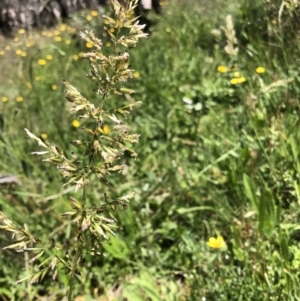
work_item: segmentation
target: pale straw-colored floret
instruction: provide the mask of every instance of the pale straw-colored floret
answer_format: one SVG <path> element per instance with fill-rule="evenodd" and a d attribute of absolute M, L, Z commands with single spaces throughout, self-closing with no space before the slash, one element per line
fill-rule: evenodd
<path fill-rule="evenodd" d="M 284 3 L 287 9 L 291 12 L 295 10 L 295 9 L 299 7 L 299 0 L 287 0 L 285 1 L 284 2 Z"/>
<path fill-rule="evenodd" d="M 226 37 L 227 41 L 227 43 L 224 49 L 227 54 L 231 56 L 236 56 L 239 50 L 237 46 L 236 46 L 238 42 L 236 37 L 236 33 L 234 27 L 231 15 L 227 15 L 226 20 L 226 26 L 221 28 L 223 31 Z"/>

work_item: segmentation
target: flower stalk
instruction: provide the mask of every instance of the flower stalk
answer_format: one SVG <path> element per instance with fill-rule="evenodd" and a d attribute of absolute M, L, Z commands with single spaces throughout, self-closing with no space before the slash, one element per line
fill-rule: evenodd
<path fill-rule="evenodd" d="M 86 136 L 83 140 L 75 139 L 69 142 L 78 150 L 75 155 L 66 153 L 59 147 L 51 144 L 41 136 L 37 137 L 27 129 L 25 129 L 27 136 L 36 142 L 42 149 L 32 154 L 46 156 L 43 161 L 51 164 L 57 167 L 61 176 L 66 180 L 64 186 L 72 184 L 77 192 L 80 188 L 84 191 L 80 200 L 70 197 L 72 209 L 60 215 L 69 219 L 75 227 L 73 242 L 77 241 L 71 250 L 63 244 L 58 244 L 54 239 L 50 245 L 35 238 L 26 227 L 22 228 L 16 226 L 0 212 L 0 229 L 12 232 L 18 240 L 8 247 L 27 252 L 37 252 L 30 262 L 39 261 L 38 272 L 18 281 L 29 279 L 33 282 L 40 281 L 51 271 L 53 281 L 62 267 L 68 272 L 69 280 L 68 301 L 73 300 L 75 278 L 80 268 L 80 262 L 86 253 L 94 255 L 101 254 L 100 249 L 102 243 L 109 239 L 109 235 L 115 235 L 115 230 L 119 228 L 117 221 L 113 214 L 117 206 L 124 210 L 127 204 L 134 196 L 133 192 L 110 200 L 106 191 L 100 205 L 97 199 L 97 205 L 88 207 L 86 201 L 86 193 L 93 175 L 99 179 L 103 187 L 107 187 L 112 173 L 120 173 L 126 165 L 120 160 L 126 150 L 133 157 L 137 156 L 131 145 L 138 142 L 139 134 L 131 134 L 124 120 L 133 108 L 142 102 L 135 102 L 124 104 L 114 109 L 106 110 L 105 101 L 113 95 L 133 94 L 134 90 L 124 87 L 124 83 L 133 77 L 134 70 L 129 67 L 130 56 L 128 50 L 135 47 L 140 38 L 144 38 L 148 35 L 142 32 L 144 25 L 139 25 L 138 18 L 134 17 L 134 9 L 138 4 L 138 0 L 130 0 L 124 7 L 116 0 L 110 0 L 114 15 L 113 17 L 103 16 L 107 25 L 106 31 L 113 45 L 111 55 L 105 55 L 102 50 L 102 41 L 96 37 L 92 31 L 81 32 L 81 37 L 93 47 L 92 51 L 83 54 L 82 58 L 87 60 L 91 68 L 91 72 L 85 76 L 96 83 L 95 99 L 100 98 L 100 102 L 88 100 L 73 86 L 65 80 L 62 80 L 66 88 L 66 100 L 72 104 L 71 111 L 77 113 L 83 124 L 82 130 L 86 132 Z M 111 130 L 108 134 L 104 129 L 109 123 Z M 38 244 L 39 248 L 32 248 L 30 244 Z"/>

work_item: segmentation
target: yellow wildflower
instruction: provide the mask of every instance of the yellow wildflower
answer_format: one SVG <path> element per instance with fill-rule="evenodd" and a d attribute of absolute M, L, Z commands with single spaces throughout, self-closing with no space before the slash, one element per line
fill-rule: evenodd
<path fill-rule="evenodd" d="M 21 55 L 22 54 L 22 50 L 20 49 L 18 49 L 14 52 L 18 55 Z"/>
<path fill-rule="evenodd" d="M 73 60 L 77 61 L 79 58 L 79 56 L 77 55 L 73 55 Z"/>
<path fill-rule="evenodd" d="M 8 97 L 4 96 L 1 98 L 2 102 L 7 102 L 8 101 Z"/>
<path fill-rule="evenodd" d="M 258 67 L 257 69 L 256 67 L 256 72 L 260 74 L 265 72 L 265 68 L 263 67 Z"/>
<path fill-rule="evenodd" d="M 103 129 L 104 133 L 104 134 L 108 134 L 110 131 L 110 127 L 108 125 L 104 125 Z"/>
<path fill-rule="evenodd" d="M 1 50 L 0 51 L 0 56 L 4 55 L 5 53 L 5 51 Z"/>
<path fill-rule="evenodd" d="M 18 102 L 22 102 L 23 101 L 23 97 L 22 96 L 18 96 L 17 98 L 16 96 L 16 101 Z"/>
<path fill-rule="evenodd" d="M 65 42 L 65 44 L 69 45 L 70 43 L 71 45 L 71 40 L 69 39 L 68 38 Z"/>
<path fill-rule="evenodd" d="M 25 33 L 25 30 L 23 29 L 21 29 L 17 32 L 22 35 L 23 34 Z"/>
<path fill-rule="evenodd" d="M 89 42 L 86 42 L 86 48 L 92 48 L 93 46 L 93 44 Z"/>
<path fill-rule="evenodd" d="M 98 131 L 102 133 L 103 134 L 107 134 L 111 132 L 109 131 L 111 131 L 109 126 L 108 125 L 104 125 L 101 129 L 101 127 L 98 127 Z"/>
<path fill-rule="evenodd" d="M 92 16 L 89 15 L 86 17 L 87 21 L 91 21 L 92 20 Z"/>
<path fill-rule="evenodd" d="M 227 71 L 227 67 L 222 65 L 220 65 L 220 67 L 219 65 L 217 69 L 218 71 L 218 72 L 222 73 L 226 73 Z"/>
<path fill-rule="evenodd" d="M 48 60 L 52 60 L 53 56 L 52 58 L 52 55 L 47 55 L 46 58 Z"/>
<path fill-rule="evenodd" d="M 16 42 L 20 41 L 19 40 L 19 37 L 15 37 L 14 40 Z"/>
<path fill-rule="evenodd" d="M 57 85 L 52 85 L 51 88 L 53 91 L 57 90 Z"/>
<path fill-rule="evenodd" d="M 21 55 L 22 57 L 26 57 L 27 55 L 27 53 L 23 51 L 22 51 Z"/>
<path fill-rule="evenodd" d="M 67 32 L 70 34 L 72 34 L 76 32 L 76 29 L 70 26 L 67 27 Z"/>
<path fill-rule="evenodd" d="M 98 16 L 98 12 L 94 10 L 92 11 L 91 12 L 91 16 L 95 17 Z"/>
<path fill-rule="evenodd" d="M 230 83 L 234 85 L 239 83 L 239 78 L 232 78 L 230 81 Z"/>
<path fill-rule="evenodd" d="M 60 33 L 60 31 L 58 30 L 54 30 L 53 34 L 56 36 L 58 36 Z"/>
<path fill-rule="evenodd" d="M 65 31 L 67 27 L 67 25 L 65 24 L 60 25 L 60 29 L 59 27 L 60 31 Z"/>
<path fill-rule="evenodd" d="M 56 36 L 55 39 L 55 41 L 59 42 L 63 40 L 62 39 L 60 36 Z"/>
<path fill-rule="evenodd" d="M 41 138 L 45 140 L 46 138 L 47 140 L 47 136 L 48 137 L 46 133 L 43 133 L 39 136 L 41 136 Z"/>
<path fill-rule="evenodd" d="M 220 236 L 217 236 L 217 238 L 213 237 L 210 237 L 208 243 L 207 241 L 207 246 L 212 247 L 210 248 L 218 249 L 222 248 L 226 246 L 225 242 L 222 236 L 218 235 Z"/>
<path fill-rule="evenodd" d="M 40 81 L 41 80 L 40 76 L 35 76 L 35 81 Z"/>
<path fill-rule="evenodd" d="M 115 29 L 114 28 L 110 28 L 109 30 L 111 33 L 115 32 Z"/>
<path fill-rule="evenodd" d="M 6 51 L 10 50 L 11 48 L 8 44 L 5 48 Z"/>
<path fill-rule="evenodd" d="M 234 79 L 233 77 L 230 81 L 230 83 L 234 85 L 239 84 L 240 84 L 246 81 L 246 78 L 244 77 L 235 77 Z"/>
<path fill-rule="evenodd" d="M 42 66 L 46 65 L 47 61 L 46 63 L 46 60 L 42 59 L 39 59 L 38 62 L 39 65 Z"/>
<path fill-rule="evenodd" d="M 75 120 L 72 121 L 72 126 L 76 128 L 78 128 L 80 126 L 80 122 L 79 121 L 75 119 Z"/>
<path fill-rule="evenodd" d="M 137 71 L 136 70 L 133 74 L 133 77 L 137 78 L 140 77 L 140 73 Z"/>
<path fill-rule="evenodd" d="M 240 78 L 240 72 L 236 71 L 235 73 L 234 71 L 234 77 L 238 78 L 239 76 Z"/>
<path fill-rule="evenodd" d="M 106 46 L 109 47 L 111 47 L 111 42 L 106 42 Z"/>

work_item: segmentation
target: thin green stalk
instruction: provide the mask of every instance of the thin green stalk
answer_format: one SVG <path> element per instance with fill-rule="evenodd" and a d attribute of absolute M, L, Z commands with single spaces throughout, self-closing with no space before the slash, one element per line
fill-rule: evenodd
<path fill-rule="evenodd" d="M 29 265 L 29 256 L 27 252 L 24 252 L 24 256 L 25 266 L 27 274 L 30 274 L 30 271 L 31 269 Z M 31 283 L 28 282 L 26 286 L 27 296 L 30 301 L 32 298 L 32 294 Z"/>
<path fill-rule="evenodd" d="M 74 280 L 76 272 L 77 264 L 82 252 L 83 243 L 80 237 L 82 230 L 81 230 L 77 238 L 76 249 L 76 251 L 75 255 L 73 259 L 71 270 L 69 286 L 68 297 L 68 301 L 72 301 L 73 300 L 73 296 Z M 83 200 L 82 207 L 85 208 L 85 201 L 86 197 L 85 192 L 85 185 L 83 188 Z M 84 214 L 81 219 L 80 225 L 81 225 L 84 218 Z"/>
<path fill-rule="evenodd" d="M 107 56 L 102 52 L 102 41 L 95 37 L 92 31 L 86 31 L 81 33 L 82 38 L 93 45 L 95 51 L 83 53 L 82 58 L 88 59 L 93 71 L 86 76 L 94 81 L 98 82 L 97 94 L 103 94 L 101 104 L 93 103 L 81 95 L 79 91 L 65 80 L 63 80 L 66 87 L 66 98 L 72 104 L 71 111 L 78 113 L 81 119 L 89 121 L 81 128 L 94 138 L 77 139 L 70 142 L 75 147 L 85 146 L 86 150 L 82 154 L 87 160 L 72 153 L 72 158 L 59 147 L 51 144 L 41 137 L 37 137 L 27 129 L 24 129 L 28 137 L 38 143 L 45 150 L 32 153 L 36 155 L 48 155 L 42 160 L 58 167 L 60 173 L 67 181 L 64 185 L 75 185 L 75 191 L 83 187 L 83 194 L 81 202 L 70 196 L 72 209 L 60 215 L 71 219 L 73 224 L 77 226 L 77 241 L 72 249 L 75 254 L 62 256 L 63 251 L 68 247 L 68 243 L 56 244 L 55 240 L 51 239 L 51 247 L 33 248 L 28 248 L 28 244 L 37 242 L 26 227 L 22 228 L 15 225 L 0 211 L 0 230 L 6 230 L 20 237 L 18 241 L 5 248 L 15 248 L 19 251 L 32 251 L 37 253 L 30 261 L 40 260 L 39 268 L 37 272 L 18 281 L 19 282 L 29 279 L 33 282 L 41 281 L 47 273 L 52 273 L 52 280 L 56 279 L 58 271 L 61 266 L 68 271 L 69 281 L 67 296 L 68 301 L 73 300 L 75 281 L 80 260 L 87 251 L 97 255 L 101 254 L 99 250 L 101 244 L 108 239 L 110 235 L 115 235 L 115 229 L 120 229 L 112 212 L 119 206 L 124 209 L 126 205 L 134 196 L 134 192 L 115 198 L 108 199 L 104 196 L 104 202 L 98 206 L 86 207 L 86 188 L 92 175 L 96 176 L 104 186 L 109 183 L 107 178 L 113 172 L 121 172 L 125 165 L 120 163 L 120 159 L 126 150 L 134 157 L 138 156 L 128 144 L 138 143 L 139 135 L 130 132 L 123 120 L 132 108 L 141 104 L 139 101 L 117 108 L 111 112 L 103 111 L 105 99 L 114 94 L 119 95 L 135 93 L 133 89 L 124 88 L 123 83 L 133 77 L 134 70 L 130 69 L 128 48 L 134 48 L 139 39 L 147 36 L 142 30 L 145 26 L 139 25 L 137 19 L 133 17 L 135 8 L 138 4 L 138 0 L 129 0 L 127 7 L 123 7 L 117 0 L 110 0 L 114 13 L 115 20 L 108 16 L 103 16 L 109 27 L 118 30 L 123 27 L 128 35 L 116 36 L 108 30 L 112 42 L 120 47 L 120 53 Z M 30 78 L 33 83 L 33 58 L 30 65 Z M 103 127 L 109 124 L 112 129 L 105 133 Z M 89 125 L 93 120 L 95 125 L 92 130 Z M 44 106 L 40 106 L 45 114 Z"/>
<path fill-rule="evenodd" d="M 73 291 L 74 283 L 75 273 L 78 261 L 81 254 L 82 247 L 82 243 L 80 238 L 78 238 L 76 246 L 76 253 L 73 260 L 71 273 L 70 278 L 69 288 L 68 295 L 68 301 L 72 301 L 73 299 Z"/>

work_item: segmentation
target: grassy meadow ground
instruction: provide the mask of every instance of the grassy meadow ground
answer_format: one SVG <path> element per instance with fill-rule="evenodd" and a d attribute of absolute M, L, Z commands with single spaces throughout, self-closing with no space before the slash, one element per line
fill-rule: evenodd
<path fill-rule="evenodd" d="M 299 107 L 300 103 L 299 46 L 300 23 L 298 19 L 299 10 L 292 1 L 241 1 L 229 7 L 227 1 L 219 0 L 206 2 L 177 0 L 164 3 L 162 16 L 148 15 L 154 21 L 149 38 L 142 41 L 130 53 L 134 77 L 126 86 L 136 90 L 129 100 L 142 101 L 143 105 L 134 109 L 127 119 L 132 131 L 140 134 L 140 141 L 133 146 L 138 154 L 137 160 L 122 159 L 129 165 L 123 174 L 112 178 L 110 189 L 97 183 L 89 188 L 88 199 L 93 204 L 102 203 L 104 191 L 112 198 L 132 190 L 137 194 L 126 210 L 117 213 L 122 229 L 103 246 L 103 256 L 88 257 L 82 264 L 82 281 L 75 284 L 76 301 L 102 300 L 157 301 L 187 300 L 196 301 L 300 300 L 300 251 L 299 247 L 300 185 L 300 152 Z M 88 63 L 79 56 L 90 48 L 79 36 L 80 30 L 91 29 L 103 40 L 104 49 L 109 51 L 111 44 L 103 30 L 103 10 L 78 13 L 57 27 L 36 32 L 17 31 L 12 38 L 0 38 L 0 173 L 18 176 L 19 184 L 0 184 L 0 209 L 10 219 L 20 226 L 26 224 L 35 235 L 51 243 L 51 238 L 62 242 L 70 237 L 71 223 L 59 214 L 72 208 L 68 196 L 77 194 L 68 186 L 62 187 L 64 182 L 55 169 L 30 153 L 40 148 L 25 136 L 24 127 L 70 153 L 74 150 L 69 142 L 85 135 L 80 129 L 78 115 L 69 112 L 70 105 L 65 99 L 62 78 L 66 79 L 90 100 L 98 101 L 92 91 L 95 87 L 84 75 L 90 71 Z M 40 283 L 13 283 L 31 273 L 33 267 L 28 253 L 16 253 L 12 250 L 1 250 L 0 263 L 0 300 L 65 300 L 67 279 L 61 271 L 53 284 L 48 276 Z M 209 238 L 222 235 L 226 244 L 225 248 L 212 248 L 207 245 Z M 12 243 L 12 236 L 0 231 L 0 248 Z M 110 107 L 121 101 L 125 103 L 128 99 L 111 97 Z M 234 28 L 230 28 L 230 13 Z M 107 124 L 107 135 L 111 124 Z"/>

